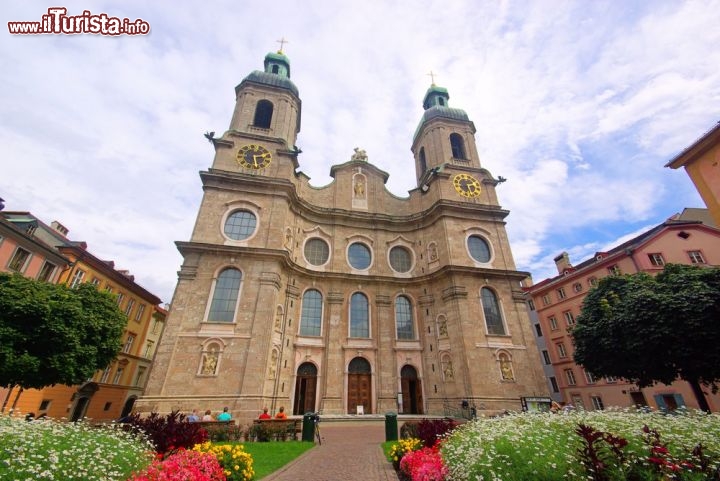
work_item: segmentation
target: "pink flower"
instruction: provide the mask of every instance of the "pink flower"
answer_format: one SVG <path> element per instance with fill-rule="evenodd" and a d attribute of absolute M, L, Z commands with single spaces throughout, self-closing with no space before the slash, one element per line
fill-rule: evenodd
<path fill-rule="evenodd" d="M 215 457 L 211 454 L 185 450 L 181 450 L 162 461 L 158 460 L 153 461 L 149 467 L 144 471 L 133 475 L 129 481 L 225 481 L 226 479 L 223 470 Z"/>

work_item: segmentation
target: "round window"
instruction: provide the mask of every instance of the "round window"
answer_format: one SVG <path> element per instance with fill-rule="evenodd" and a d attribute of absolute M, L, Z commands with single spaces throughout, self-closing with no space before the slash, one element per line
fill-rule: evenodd
<path fill-rule="evenodd" d="M 367 269 L 370 265 L 371 261 L 371 253 L 368 247 L 361 243 L 354 243 L 350 245 L 348 252 L 348 259 L 351 266 L 356 269 L 361 270 Z"/>
<path fill-rule="evenodd" d="M 312 265 L 319 266 L 324 264 L 328 261 L 329 255 L 329 249 L 328 244 L 323 240 L 318 238 L 314 238 L 306 241 L 304 248 L 304 254 L 307 261 Z"/>
<path fill-rule="evenodd" d="M 252 212 L 244 210 L 240 210 L 232 213 L 225 222 L 224 231 L 225 235 L 234 240 L 244 240 L 251 236 L 255 230 L 257 221 L 256 217 Z"/>
<path fill-rule="evenodd" d="M 484 263 L 489 262 L 490 258 L 490 248 L 487 242 L 481 236 L 473 235 L 468 238 L 468 247 L 470 254 L 476 261 Z"/>
<path fill-rule="evenodd" d="M 394 270 L 397 272 L 404 273 L 410 271 L 412 262 L 412 256 L 410 252 L 407 248 L 400 246 L 396 246 L 391 249 L 389 255 L 389 261 L 392 268 Z"/>

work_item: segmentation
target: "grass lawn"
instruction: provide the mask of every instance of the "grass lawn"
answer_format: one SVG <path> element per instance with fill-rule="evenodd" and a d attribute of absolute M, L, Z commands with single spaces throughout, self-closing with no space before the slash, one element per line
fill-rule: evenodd
<path fill-rule="evenodd" d="M 393 445 L 398 443 L 398 441 L 386 441 L 381 444 L 385 457 L 389 462 L 390 460 L 389 453 L 391 448 Z"/>
<path fill-rule="evenodd" d="M 245 451 L 252 455 L 253 459 L 253 467 L 255 471 L 255 479 L 259 480 L 277 470 L 298 457 L 308 450 L 314 447 L 314 443 L 303 441 L 281 441 L 277 442 L 252 442 L 242 443 Z"/>

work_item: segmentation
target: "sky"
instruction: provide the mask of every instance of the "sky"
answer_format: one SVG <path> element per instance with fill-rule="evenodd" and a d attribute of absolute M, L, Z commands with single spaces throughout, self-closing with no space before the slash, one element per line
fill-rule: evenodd
<path fill-rule="evenodd" d="M 264 55 L 281 47 L 277 40 L 288 39 L 282 50 L 291 61 L 291 79 L 299 89 L 302 106 L 299 167 L 317 187 L 331 182 L 330 166 L 349 161 L 355 147 L 366 150 L 370 162 L 390 174 L 387 189 L 403 197 L 415 186 L 411 143 L 433 71 L 436 84 L 448 89 L 451 107 L 464 109 L 474 123 L 482 168 L 508 180 L 496 189 L 501 206 L 510 211 L 506 226 L 518 270 L 530 272 L 536 283 L 557 273 L 553 258 L 565 250 L 575 264 L 659 223 L 686 207 L 705 207 L 686 173 L 663 166 L 720 120 L 720 1 L 623 1 L 345 0 L 168 2 L 164 1 L 64 1 L 69 15 L 81 15 L 83 11 L 148 22 L 148 35 L 11 35 L 6 22 L 39 20 L 61 2 L 5 0 L 0 8 L 0 192 L 8 211 L 30 211 L 46 223 L 58 220 L 69 229 L 69 239 L 87 242 L 89 252 L 135 274 L 136 282 L 170 303 L 182 260 L 173 242 L 189 241 L 203 192 L 198 173 L 211 167 L 214 151 L 202 134 L 213 130 L 219 136 L 228 129 L 234 104 L 234 87 L 253 70 L 262 70 Z"/>

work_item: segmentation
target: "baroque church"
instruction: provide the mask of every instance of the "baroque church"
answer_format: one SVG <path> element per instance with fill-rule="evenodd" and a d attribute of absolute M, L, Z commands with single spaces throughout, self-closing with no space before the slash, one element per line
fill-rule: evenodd
<path fill-rule="evenodd" d="M 387 173 L 369 162 L 365 152 L 357 148 L 349 161 L 331 167 L 332 183 L 314 188 L 302 170 L 296 140 L 301 124 L 301 102 L 298 89 L 290 78 L 290 60 L 281 51 L 265 56 L 263 71 L 253 71 L 235 88 L 236 102 L 229 128 L 220 138 L 209 137 L 216 149 L 211 168 L 200 173 L 204 193 L 190 241 L 176 243 L 183 258 L 164 336 L 158 349 L 145 396 L 138 401 L 137 410 L 164 412 L 230 408 L 237 419 L 251 419 L 268 406 L 273 413 L 283 406 L 288 413 L 360 414 L 385 413 L 446 415 L 448 407 L 474 406 L 481 414 L 520 409 L 522 397 L 547 395 L 548 391 L 531 328 L 521 283 L 529 274 L 516 270 L 505 228 L 506 211 L 499 204 L 495 193 L 499 180 L 481 166 L 474 137 L 475 127 L 463 110 L 449 107 L 447 90 L 433 84 L 424 96 L 422 116 L 411 143 L 417 186 L 403 199 L 386 190 Z"/>

